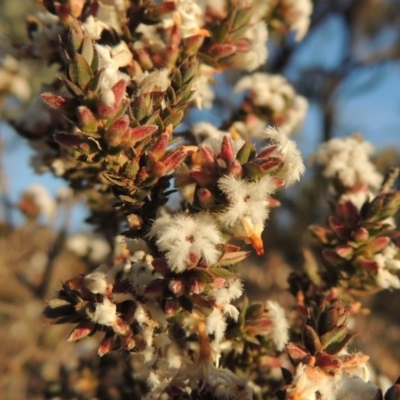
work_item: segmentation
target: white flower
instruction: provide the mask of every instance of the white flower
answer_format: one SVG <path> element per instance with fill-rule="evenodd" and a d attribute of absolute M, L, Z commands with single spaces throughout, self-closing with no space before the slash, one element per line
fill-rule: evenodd
<path fill-rule="evenodd" d="M 245 38 L 249 41 L 249 49 L 245 52 L 240 52 L 231 57 L 230 62 L 232 66 L 249 71 L 250 72 L 255 70 L 266 62 L 268 55 L 267 45 L 268 33 L 266 25 L 264 21 L 259 21 L 248 29 L 243 36 Z"/>
<path fill-rule="evenodd" d="M 218 343 L 222 341 L 226 328 L 226 322 L 224 316 L 218 308 L 214 308 L 212 312 L 208 316 L 206 320 L 206 331 L 208 335 L 214 335 L 214 340 Z"/>
<path fill-rule="evenodd" d="M 35 203 L 39 208 L 41 214 L 47 218 L 48 222 L 53 221 L 57 211 L 57 205 L 54 199 L 47 189 L 43 186 L 39 184 L 33 184 L 28 188 L 27 193 L 31 195 Z"/>
<path fill-rule="evenodd" d="M 348 188 L 352 188 L 357 185 L 364 185 L 372 189 L 379 189 L 383 179 L 382 175 L 378 173 L 374 165 L 370 162 L 369 157 L 374 151 L 373 146 L 368 142 L 364 141 L 359 137 L 349 137 L 347 138 L 335 138 L 325 143 L 323 143 L 313 157 L 313 161 L 317 164 L 323 166 L 323 175 L 328 178 L 338 179 L 342 185 Z"/>
<path fill-rule="evenodd" d="M 199 34 L 200 29 L 204 25 L 203 14 L 202 10 L 199 6 L 196 1 L 190 0 L 175 0 L 176 5 L 176 9 L 170 17 L 165 17 L 162 22 L 163 29 L 168 29 L 175 25 L 179 27 L 180 34 L 183 39 Z"/>
<path fill-rule="evenodd" d="M 204 64 L 200 64 L 199 71 L 193 79 L 192 84 L 193 95 L 192 96 L 192 100 L 198 109 L 207 108 L 211 108 L 215 96 L 214 92 L 210 86 L 210 82 L 212 81 L 215 70 L 211 67 Z"/>
<path fill-rule="evenodd" d="M 263 73 L 254 73 L 254 74 L 246 76 L 239 80 L 235 87 L 235 92 L 240 92 L 246 90 L 250 90 L 250 98 L 253 104 L 260 107 L 267 107 L 271 113 L 271 122 L 287 132 L 291 133 L 299 127 L 305 118 L 308 107 L 307 101 L 304 97 L 297 95 L 294 89 L 284 77 L 280 75 L 275 75 Z M 250 125 L 255 123 L 250 120 Z"/>
<path fill-rule="evenodd" d="M 285 134 L 283 130 L 279 130 L 270 126 L 266 131 L 264 137 L 270 139 L 272 143 L 277 145 L 277 149 L 270 155 L 274 156 L 278 156 L 282 157 L 286 165 L 283 174 L 283 179 L 285 180 L 286 186 L 290 186 L 300 179 L 300 176 L 305 172 L 305 167 L 299 150 L 298 150 L 295 142 L 289 139 L 289 137 Z"/>
<path fill-rule="evenodd" d="M 276 186 L 272 177 L 266 175 L 256 182 L 251 182 L 236 178 L 232 176 L 226 175 L 218 179 L 218 187 L 227 197 L 229 205 L 226 210 L 218 214 L 219 221 L 224 225 L 235 230 L 238 236 L 245 234 L 246 229 L 243 223 L 243 219 L 246 218 L 247 222 L 255 226 L 263 226 L 269 212 L 268 201 L 269 197 L 275 192 Z"/>
<path fill-rule="evenodd" d="M 150 237 L 156 238 L 156 243 L 160 251 L 164 252 L 165 256 L 170 268 L 177 273 L 182 272 L 186 269 L 196 265 L 202 260 L 208 265 L 214 265 L 218 260 L 221 253 L 218 247 L 222 242 L 220 233 L 213 218 L 205 213 L 191 215 L 178 214 L 173 216 L 167 215 L 156 219 L 149 234 Z"/>
<path fill-rule="evenodd" d="M 278 351 L 282 351 L 284 347 L 289 341 L 289 325 L 286 318 L 284 310 L 280 305 L 273 301 L 267 301 L 266 306 L 269 315 L 272 321 L 273 326 L 272 331 L 272 339 Z"/>
<path fill-rule="evenodd" d="M 96 323 L 107 326 L 112 326 L 116 322 L 117 318 L 116 308 L 116 304 L 112 303 L 106 296 L 101 303 L 97 303 L 95 306 L 95 311 L 92 320 Z"/>
<path fill-rule="evenodd" d="M 376 282 L 379 287 L 383 289 L 393 288 L 400 289 L 400 279 L 396 274 L 400 269 L 400 259 L 397 258 L 399 251 L 397 247 L 391 242 L 382 252 L 374 256 L 374 260 L 378 265 L 378 269 L 376 278 Z"/>
<path fill-rule="evenodd" d="M 215 299 L 216 304 L 224 306 L 234 300 L 238 298 L 242 295 L 243 291 L 243 287 L 242 282 L 238 279 L 228 279 L 225 283 L 223 287 L 215 288 L 212 293 Z"/>
<path fill-rule="evenodd" d="M 107 289 L 108 283 L 106 279 L 106 273 L 108 272 L 108 268 L 106 265 L 102 265 L 97 268 L 91 273 L 86 275 L 83 280 L 84 284 L 92 293 L 97 294 L 105 294 Z"/>

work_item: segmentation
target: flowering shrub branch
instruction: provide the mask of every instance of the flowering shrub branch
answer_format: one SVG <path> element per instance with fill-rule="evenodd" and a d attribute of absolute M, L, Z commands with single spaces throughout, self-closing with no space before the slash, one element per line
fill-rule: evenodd
<path fill-rule="evenodd" d="M 191 127 L 192 137 L 206 136 L 205 141 L 180 142 L 175 134 L 191 107 L 209 107 L 214 97 L 210 85 L 215 75 L 233 67 L 253 73 L 267 60 L 267 27 L 285 35 L 294 30 L 296 40 L 300 40 L 309 28 L 311 1 L 279 1 L 221 2 L 182 0 L 155 2 L 148 0 L 120 1 L 43 1 L 44 11 L 28 19 L 29 44 L 16 46 L 20 58 L 36 58 L 58 66 L 58 75 L 13 124 L 37 151 L 34 162 L 38 170 L 50 170 L 87 198 L 93 224 L 111 236 L 122 232 L 125 243 L 114 252 L 112 265 L 102 264 L 92 271 L 66 280 L 43 311 L 52 324 L 74 324 L 67 341 L 75 342 L 99 333 L 98 355 L 102 356 L 117 349 L 131 353 L 134 379 L 146 383 L 138 398 L 191 398 L 234 399 L 270 398 L 279 385 L 273 383 L 272 370 L 276 367 L 290 367 L 281 353 L 288 354 L 293 370 L 282 369 L 286 387 L 275 393 L 278 399 L 334 399 L 382 397 L 382 392 L 368 381 L 366 355 L 349 353 L 347 345 L 354 335 L 348 328 L 350 314 L 356 310 L 341 303 L 337 288 L 355 294 L 399 287 L 400 254 L 393 217 L 400 207 L 400 193 L 392 189 L 394 178 L 385 181 L 368 159 L 372 148 L 360 138 L 336 139 L 324 144 L 313 159 L 331 181 L 334 204 L 328 227 L 314 226 L 310 229 L 319 243 L 321 258 L 319 287 L 304 275 L 290 277 L 291 290 L 297 297 L 297 312 L 305 319 L 301 329 L 286 318 L 284 309 L 273 300 L 251 304 L 244 295 L 239 266 L 252 253 L 241 243 L 250 244 L 259 257 L 266 252 L 262 235 L 270 213 L 280 205 L 276 193 L 297 183 L 306 170 L 301 155 L 290 135 L 302 124 L 308 103 L 282 76 L 256 72 L 239 79 L 235 91 L 248 91 L 238 112 L 232 116 L 224 131 L 204 122 Z M 173 213 L 166 205 L 174 191 L 181 194 L 184 207 Z M 251 142 L 252 136 L 262 140 L 262 147 Z M 299 302 L 300 291 L 307 299 Z"/>

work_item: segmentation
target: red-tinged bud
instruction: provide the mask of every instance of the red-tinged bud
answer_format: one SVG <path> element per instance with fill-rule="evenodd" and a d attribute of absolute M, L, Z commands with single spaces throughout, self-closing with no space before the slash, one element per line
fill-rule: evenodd
<path fill-rule="evenodd" d="M 154 164 L 151 170 L 151 171 L 155 176 L 160 178 L 166 175 L 167 175 L 166 168 L 163 163 L 159 161 Z"/>
<path fill-rule="evenodd" d="M 168 146 L 170 136 L 168 132 L 163 132 L 155 144 L 152 149 L 152 153 L 155 155 L 158 160 L 162 157 L 163 157 Z"/>
<path fill-rule="evenodd" d="M 152 261 L 152 265 L 155 271 L 156 271 L 162 275 L 165 276 L 169 274 L 170 270 L 166 261 L 162 259 L 157 258 Z"/>
<path fill-rule="evenodd" d="M 228 137 L 227 135 L 223 137 L 220 154 L 220 157 L 224 160 L 228 167 L 235 159 L 235 153 L 233 147 L 232 142 L 229 136 Z"/>
<path fill-rule="evenodd" d="M 226 282 L 226 279 L 221 277 L 216 277 L 213 282 L 212 284 L 214 288 L 220 288 L 224 286 Z"/>
<path fill-rule="evenodd" d="M 168 286 L 171 292 L 178 296 L 180 296 L 184 294 L 185 288 L 185 284 L 183 280 L 181 279 L 174 279 L 169 281 Z"/>
<path fill-rule="evenodd" d="M 273 177 L 272 180 L 274 184 L 277 187 L 275 188 L 280 188 L 284 187 L 286 183 L 285 183 L 284 179 L 276 177 Z"/>
<path fill-rule="evenodd" d="M 235 45 L 229 44 L 214 44 L 209 50 L 209 55 L 218 61 L 222 58 L 228 57 L 233 55 L 236 53 L 237 49 Z"/>
<path fill-rule="evenodd" d="M 125 132 L 124 136 L 123 141 L 121 144 L 124 148 L 130 148 L 134 146 L 134 144 L 143 140 L 154 134 L 158 129 L 159 128 L 155 125 L 145 125 L 135 128 L 130 128 Z"/>
<path fill-rule="evenodd" d="M 164 62 L 167 67 L 171 68 L 175 66 L 178 59 L 179 53 L 179 47 L 177 46 L 168 46 L 166 51 L 165 56 L 163 59 Z"/>
<path fill-rule="evenodd" d="M 322 251 L 322 255 L 326 261 L 333 265 L 337 265 L 343 262 L 340 256 L 336 254 L 337 253 L 333 250 L 329 249 L 325 249 Z"/>
<path fill-rule="evenodd" d="M 82 339 L 86 337 L 92 333 L 94 326 L 93 322 L 87 321 L 81 321 L 77 326 L 71 333 L 68 338 L 69 343 L 70 342 L 74 342 Z"/>
<path fill-rule="evenodd" d="M 41 96 L 44 102 L 52 108 L 56 109 L 67 114 L 71 113 L 76 107 L 76 103 L 75 99 L 66 97 L 65 96 L 57 95 L 50 93 L 43 93 Z"/>
<path fill-rule="evenodd" d="M 69 11 L 68 7 L 67 7 L 63 5 L 58 2 L 57 1 L 54 5 L 56 12 L 56 13 L 59 18 L 61 23 L 65 26 L 70 26 L 73 21 L 74 21 Z"/>
<path fill-rule="evenodd" d="M 215 201 L 215 197 L 211 191 L 207 189 L 202 188 L 197 191 L 197 196 L 200 206 L 204 209 L 208 209 L 212 207 L 214 205 Z"/>
<path fill-rule="evenodd" d="M 82 135 L 63 133 L 55 133 L 54 136 L 55 141 L 67 148 L 72 150 L 86 154 L 90 154 L 91 152 L 96 151 L 96 146 L 95 142 L 91 143 Z"/>
<path fill-rule="evenodd" d="M 116 147 L 122 144 L 123 140 L 126 139 L 124 136 L 127 131 L 129 127 L 129 119 L 128 115 L 124 115 L 119 119 L 112 123 L 105 133 L 104 138 L 107 144 L 112 147 Z"/>
<path fill-rule="evenodd" d="M 181 147 L 176 150 L 168 156 L 164 158 L 161 160 L 164 165 L 166 169 L 164 174 L 167 174 L 174 170 L 178 168 L 186 157 L 187 154 L 185 150 Z"/>
<path fill-rule="evenodd" d="M 200 148 L 200 152 L 203 162 L 210 170 L 214 170 L 218 165 L 217 159 L 216 158 L 212 150 L 209 148 L 205 146 Z"/>
<path fill-rule="evenodd" d="M 116 107 L 118 107 L 125 96 L 126 94 L 127 81 L 124 79 L 120 79 L 112 88 L 111 90 L 113 91 L 115 98 Z"/>
<path fill-rule="evenodd" d="M 167 283 L 165 279 L 156 279 L 145 286 L 144 291 L 143 291 L 145 296 L 147 297 L 154 298 L 161 297 L 165 290 L 167 286 Z"/>
<path fill-rule="evenodd" d="M 356 206 L 350 201 L 343 201 L 345 202 L 341 202 L 337 203 L 336 210 L 339 220 L 344 221 L 348 225 L 352 225 L 356 223 L 359 219 L 359 212 Z"/>
<path fill-rule="evenodd" d="M 136 343 L 133 337 L 131 336 L 120 337 L 121 348 L 128 350 L 132 350 L 135 347 Z"/>
<path fill-rule="evenodd" d="M 341 245 L 336 248 L 336 254 L 340 256 L 340 257 L 348 260 L 351 259 L 352 256 L 354 252 L 353 251 L 352 247 L 348 245 Z"/>
<path fill-rule="evenodd" d="M 116 108 L 114 97 L 112 99 L 112 105 L 109 105 L 110 102 L 106 93 L 102 93 L 102 95 L 98 98 L 97 107 L 97 112 L 100 117 L 100 118 L 107 119 L 111 118 L 115 115 L 117 111 L 117 106 Z M 113 93 L 112 96 L 114 96 Z"/>
<path fill-rule="evenodd" d="M 195 279 L 190 282 L 189 293 L 191 295 L 196 294 L 194 295 L 198 295 L 200 294 L 205 290 L 206 286 L 206 284 L 200 280 L 199 279 Z"/>
<path fill-rule="evenodd" d="M 261 152 L 255 157 L 258 159 L 267 158 L 271 156 L 276 151 L 277 147 L 277 145 L 271 145 L 261 150 Z"/>
<path fill-rule="evenodd" d="M 122 336 L 126 336 L 132 333 L 132 331 L 130 325 L 127 323 L 121 318 L 117 318 L 112 327 L 114 332 L 118 335 Z"/>
<path fill-rule="evenodd" d="M 175 299 L 167 299 L 165 303 L 164 310 L 167 315 L 173 315 L 179 310 L 180 306 L 177 300 Z"/>
<path fill-rule="evenodd" d="M 246 38 L 241 38 L 235 42 L 236 51 L 239 53 L 245 53 L 249 52 L 251 47 L 250 40 Z"/>
<path fill-rule="evenodd" d="M 379 269 L 379 265 L 374 261 L 366 258 L 362 256 L 358 256 L 355 261 L 355 265 L 358 267 L 360 267 L 369 271 L 376 271 Z"/>
<path fill-rule="evenodd" d="M 227 170 L 227 174 L 231 175 L 235 177 L 241 177 L 243 172 L 243 168 L 239 161 L 238 160 L 234 160 L 228 167 Z"/>
<path fill-rule="evenodd" d="M 142 69 L 145 70 L 152 70 L 154 67 L 153 63 L 147 50 L 143 49 L 139 49 L 137 52 L 138 60 L 139 58 L 139 63 Z"/>
<path fill-rule="evenodd" d="M 175 24 L 172 28 L 169 40 L 168 45 L 174 47 L 179 48 L 180 43 L 181 41 L 181 37 L 179 27 L 176 25 Z"/>
<path fill-rule="evenodd" d="M 350 231 L 347 227 L 345 227 L 341 221 L 336 218 L 331 216 L 330 218 L 329 216 L 328 222 L 330 227 L 340 239 L 345 239 L 349 237 Z"/>
<path fill-rule="evenodd" d="M 154 22 L 158 22 L 163 19 L 163 17 L 167 14 L 172 12 L 176 10 L 176 3 L 173 1 L 166 1 L 166 2 L 155 4 L 150 5 L 146 7 L 146 10 L 144 14 L 144 17 L 149 20 Z"/>
<path fill-rule="evenodd" d="M 279 207 L 281 204 L 279 200 L 272 198 L 271 198 L 267 199 L 267 201 L 268 207 L 273 208 Z"/>
<path fill-rule="evenodd" d="M 354 240 L 355 238 L 356 242 L 362 243 L 368 240 L 369 238 L 369 234 L 368 230 L 363 227 L 359 227 L 361 228 L 358 228 L 354 235 Z"/>
<path fill-rule="evenodd" d="M 318 352 L 315 357 L 316 357 L 316 361 L 315 365 L 320 368 L 329 373 L 334 373 L 335 371 L 340 369 L 341 365 L 341 361 L 334 357 L 324 352 Z"/>
<path fill-rule="evenodd" d="M 301 363 L 310 356 L 310 354 L 302 348 L 294 343 L 290 342 L 285 348 L 285 349 L 292 361 L 294 365 L 295 366 L 296 366 Z"/>
<path fill-rule="evenodd" d="M 215 183 L 215 179 L 214 175 L 211 174 L 203 171 L 191 171 L 189 174 L 190 177 L 196 180 L 197 183 L 201 186 L 208 186 L 214 183 Z"/>
<path fill-rule="evenodd" d="M 184 47 L 188 55 L 195 55 L 203 44 L 205 39 L 205 35 L 196 35 L 190 37 L 185 40 L 184 41 Z"/>
<path fill-rule="evenodd" d="M 113 341 L 114 337 L 109 335 L 110 334 L 106 334 L 106 335 L 102 340 L 98 348 L 98 355 L 101 357 L 108 353 L 112 350 L 113 346 Z"/>
<path fill-rule="evenodd" d="M 80 106 L 76 109 L 76 113 L 78 118 L 79 124 L 79 128 L 85 132 L 97 132 L 98 124 L 98 122 L 96 118 L 93 114 L 90 109 L 85 106 Z"/>
<path fill-rule="evenodd" d="M 190 252 L 187 259 L 189 262 L 191 266 L 195 266 L 199 263 L 200 259 L 199 255 L 194 253 Z"/>
<path fill-rule="evenodd" d="M 368 247 L 373 253 L 377 253 L 382 251 L 385 247 L 387 247 L 391 240 L 389 237 L 378 237 L 370 242 L 368 245 Z"/>

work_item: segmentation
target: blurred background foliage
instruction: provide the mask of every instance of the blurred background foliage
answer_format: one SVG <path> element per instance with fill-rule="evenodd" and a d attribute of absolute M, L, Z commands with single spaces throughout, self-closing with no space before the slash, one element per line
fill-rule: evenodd
<path fill-rule="evenodd" d="M 62 181 L 49 175 L 36 176 L 29 167 L 30 150 L 24 140 L 17 136 L 6 120 L 19 112 L 41 83 L 55 76 L 55 69 L 43 69 L 33 63 L 22 67 L 27 69 L 31 88 L 24 101 L 1 95 L 8 82 L 0 75 L 0 188 L 1 192 L 0 251 L 0 399 L 87 399 L 91 398 L 108 399 L 132 398 L 135 389 L 127 359 L 121 354 L 112 354 L 99 359 L 95 349 L 96 339 L 89 339 L 77 345 L 65 343 L 69 327 L 46 327 L 41 314 L 43 303 L 62 282 L 77 273 L 90 270 L 109 257 L 110 247 L 103 238 L 90 232 L 90 226 L 81 222 L 85 217 L 85 210 L 79 199 L 67 200 L 59 194 L 57 204 L 57 218 L 45 219 L 35 207 L 33 198 L 23 194 L 24 190 L 34 182 L 44 185 L 55 195 L 64 185 Z M 309 100 L 309 108 L 306 120 L 296 139 L 307 160 L 320 143 L 333 137 L 360 133 L 378 149 L 375 161 L 382 173 L 400 162 L 400 0 L 315 0 L 311 27 L 305 39 L 298 44 L 293 38 L 273 34 L 269 43 L 269 59 L 264 71 L 284 74 L 300 94 Z M 266 253 L 263 257 L 252 257 L 242 270 L 249 297 L 256 299 L 274 298 L 289 307 L 295 302 L 287 291 L 286 278 L 291 271 L 305 266 L 312 271 L 316 262 L 305 249 L 313 245 L 306 226 L 325 221 L 329 211 L 327 185 L 318 173 L 310 167 L 302 182 L 280 199 L 282 206 L 271 218 L 264 233 Z M 384 386 L 400 374 L 400 316 L 398 309 L 400 294 L 386 291 L 372 297 L 360 299 L 366 317 L 354 319 L 354 330 L 361 333 L 352 346 L 371 356 L 371 365 Z M 205 111 L 192 110 L 185 124 L 206 120 L 221 127 L 242 100 L 231 88 L 240 77 L 239 71 L 219 76 L 215 88 L 217 95 L 214 107 Z M 38 9 L 35 2 L 27 0 L 0 1 L 0 26 L 1 58 L 5 57 L 8 41 L 19 43 L 27 40 L 25 15 Z"/>

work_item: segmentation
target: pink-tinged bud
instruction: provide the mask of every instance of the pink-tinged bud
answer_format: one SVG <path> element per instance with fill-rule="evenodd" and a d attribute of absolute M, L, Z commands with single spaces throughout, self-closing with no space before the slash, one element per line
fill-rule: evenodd
<path fill-rule="evenodd" d="M 280 206 L 281 204 L 279 200 L 273 198 L 269 198 L 268 200 L 267 198 L 267 203 L 269 208 L 275 208 Z"/>
<path fill-rule="evenodd" d="M 124 336 L 126 336 L 132 333 L 132 331 L 130 325 L 127 323 L 121 318 L 117 318 L 112 327 L 114 331 L 117 335 Z"/>
<path fill-rule="evenodd" d="M 115 104 L 109 105 L 110 101 L 110 97 L 106 94 L 111 92 L 112 97 L 113 95 L 112 102 L 113 103 L 115 102 L 115 98 L 112 92 L 113 91 L 110 91 L 106 93 L 102 93 L 102 95 L 98 98 L 97 107 L 97 112 L 100 117 L 100 118 L 107 119 L 111 118 L 116 114 L 117 108 Z"/>
<path fill-rule="evenodd" d="M 291 342 L 285 347 L 285 349 L 292 361 L 294 365 L 295 366 L 296 366 L 305 360 L 311 355 L 302 348 L 295 344 Z"/>
<path fill-rule="evenodd" d="M 120 145 L 123 139 L 125 134 L 129 127 L 129 119 L 128 115 L 124 115 L 124 116 L 112 123 L 110 127 L 107 130 L 104 135 L 104 139 L 108 145 L 112 147 L 116 147 Z"/>
<path fill-rule="evenodd" d="M 355 266 L 363 268 L 369 271 L 376 271 L 379 269 L 379 265 L 374 261 L 366 258 L 362 256 L 358 256 L 356 260 L 355 261 Z"/>
<path fill-rule="evenodd" d="M 120 144 L 125 148 L 130 148 L 134 146 L 134 144 L 143 140 L 154 134 L 158 129 L 159 128 L 155 125 L 145 125 L 135 128 L 130 128 L 125 132 L 122 143 Z"/>
<path fill-rule="evenodd" d="M 351 246 L 347 245 L 341 245 L 336 248 L 336 254 L 340 256 L 342 258 L 347 259 L 347 260 L 351 258 L 353 254 L 353 249 Z"/>
<path fill-rule="evenodd" d="M 272 145 L 265 148 L 255 157 L 258 159 L 264 159 L 269 157 L 276 151 L 277 147 L 277 145 Z"/>
<path fill-rule="evenodd" d="M 190 177 L 196 180 L 197 183 L 201 186 L 208 186 L 214 183 L 216 178 L 212 174 L 202 171 L 191 171 L 189 174 Z"/>
<path fill-rule="evenodd" d="M 75 99 L 66 97 L 65 96 L 57 95 L 50 93 L 43 93 L 41 96 L 44 102 L 49 106 L 54 109 L 56 109 L 67 114 L 71 113 L 76 107 L 76 103 Z"/>
<path fill-rule="evenodd" d="M 205 36 L 203 35 L 196 35 L 190 37 L 185 40 L 184 41 L 184 46 L 187 54 L 190 55 L 195 55 L 203 44 L 204 42 Z"/>
<path fill-rule="evenodd" d="M 207 189 L 202 188 L 197 191 L 197 197 L 200 205 L 203 209 L 207 209 L 213 206 L 215 202 L 215 197 L 211 191 Z"/>
<path fill-rule="evenodd" d="M 110 334 L 105 334 L 107 335 L 102 339 L 98 348 L 98 355 L 101 357 L 108 353 L 112 350 L 113 346 L 113 336 L 108 335 Z"/>
<path fill-rule="evenodd" d="M 133 337 L 131 336 L 126 336 L 120 338 L 121 347 L 127 350 L 131 350 L 135 347 L 136 343 Z"/>
<path fill-rule="evenodd" d="M 156 177 L 160 178 L 166 175 L 167 174 L 166 169 L 163 163 L 161 162 L 156 162 L 152 167 L 151 171 Z"/>
<path fill-rule="evenodd" d="M 196 266 L 199 262 L 200 258 L 197 254 L 190 252 L 187 259 L 191 266 Z"/>
<path fill-rule="evenodd" d="M 145 286 L 144 291 L 144 295 L 147 297 L 154 298 L 161 297 L 165 290 L 167 285 L 167 283 L 165 279 L 156 279 Z"/>
<path fill-rule="evenodd" d="M 331 216 L 330 218 L 329 216 L 328 222 L 330 227 L 340 239 L 345 239 L 349 236 L 350 232 L 348 228 L 344 226 L 342 222 L 336 218 Z"/>
<path fill-rule="evenodd" d="M 246 38 L 242 38 L 235 42 L 236 51 L 239 53 L 245 53 L 249 52 L 251 47 L 250 40 Z"/>
<path fill-rule="evenodd" d="M 220 157 L 224 160 L 228 167 L 235 159 L 235 155 L 233 147 L 232 142 L 229 136 L 224 136 L 222 142 L 220 154 Z"/>
<path fill-rule="evenodd" d="M 210 148 L 206 147 L 201 147 L 200 150 L 201 157 L 203 161 L 203 162 L 209 169 L 213 170 L 218 166 L 218 162 L 213 152 Z"/>
<path fill-rule="evenodd" d="M 223 58 L 231 56 L 235 54 L 237 50 L 236 46 L 231 44 L 214 44 L 209 50 L 209 52 L 210 56 L 217 60 L 217 61 Z"/>
<path fill-rule="evenodd" d="M 368 230 L 363 227 L 359 227 L 361 228 L 358 228 L 354 235 L 354 239 L 358 242 L 360 243 L 367 241 L 369 238 L 369 234 Z"/>
<path fill-rule="evenodd" d="M 368 248 L 372 250 L 374 252 L 372 253 L 377 253 L 381 251 L 386 247 L 388 246 L 391 241 L 392 240 L 388 237 L 379 237 L 373 240 L 368 244 Z"/>
<path fill-rule="evenodd" d="M 238 160 L 234 160 L 228 167 L 227 172 L 227 174 L 231 175 L 235 177 L 240 177 L 242 176 L 243 168 L 239 161 Z"/>
<path fill-rule="evenodd" d="M 359 219 L 359 212 L 356 206 L 350 201 L 343 201 L 345 202 L 341 202 L 337 203 L 336 208 L 336 212 L 338 217 L 340 221 L 345 221 L 347 225 L 352 225 L 358 221 Z"/>
<path fill-rule="evenodd" d="M 165 276 L 168 274 L 169 274 L 170 270 L 168 266 L 168 264 L 165 260 L 156 258 L 152 261 L 152 265 L 155 270 L 156 271 L 162 275 Z"/>
<path fill-rule="evenodd" d="M 68 7 L 67 7 L 63 5 L 58 2 L 55 2 L 54 5 L 56 12 L 57 16 L 59 17 L 60 21 L 64 26 L 68 26 L 72 23 L 73 19 L 71 15 L 70 14 Z"/>
<path fill-rule="evenodd" d="M 272 180 L 276 188 L 280 188 L 284 187 L 286 183 L 285 183 L 284 179 L 276 177 L 273 177 Z"/>
<path fill-rule="evenodd" d="M 157 4 L 153 4 L 146 7 L 146 10 L 144 14 L 144 18 L 149 19 L 149 20 L 154 22 L 158 22 L 167 14 L 172 12 L 176 10 L 176 3 L 173 1 L 168 1 L 161 3 Z"/>
<path fill-rule="evenodd" d="M 168 45 L 174 47 L 178 48 L 180 44 L 181 40 L 180 30 L 179 29 L 177 25 L 174 25 L 172 28 L 170 36 Z"/>
<path fill-rule="evenodd" d="M 189 293 L 190 295 L 194 294 L 198 295 L 202 293 L 205 290 L 206 284 L 200 280 L 196 279 L 195 279 L 191 281 L 189 289 Z"/>
<path fill-rule="evenodd" d="M 187 154 L 183 147 L 181 147 L 175 150 L 175 151 L 165 158 L 161 160 L 164 165 L 166 169 L 164 174 L 167 174 L 174 170 L 178 168 L 184 160 L 186 158 Z"/>
<path fill-rule="evenodd" d="M 226 279 L 221 277 L 216 277 L 213 282 L 213 287 L 216 288 L 220 288 L 224 286 L 226 282 Z"/>
<path fill-rule="evenodd" d="M 322 255 L 326 261 L 333 265 L 337 265 L 343 262 L 340 256 L 338 256 L 334 250 L 329 249 L 325 249 L 322 251 Z"/>
<path fill-rule="evenodd" d="M 87 321 L 81 321 L 77 326 L 71 333 L 68 338 L 69 343 L 70 342 L 74 342 L 82 339 L 86 337 L 92 333 L 94 326 L 93 322 Z"/>
<path fill-rule="evenodd" d="M 145 70 L 150 70 L 154 68 L 154 66 L 149 54 L 146 49 L 139 49 L 138 51 L 137 49 L 137 54 L 141 68 Z"/>
<path fill-rule="evenodd" d="M 164 155 L 167 148 L 169 142 L 170 136 L 168 132 L 163 132 L 160 137 L 155 144 L 152 149 L 152 153 L 155 155 L 158 160 Z"/>
<path fill-rule="evenodd" d="M 175 299 L 168 299 L 165 303 L 164 310 L 167 315 L 173 315 L 179 310 L 180 306 L 177 300 Z"/>
<path fill-rule="evenodd" d="M 168 286 L 171 292 L 178 296 L 180 296 L 184 294 L 185 286 L 185 284 L 183 280 L 179 279 L 174 279 L 169 281 Z"/>
<path fill-rule="evenodd" d="M 116 107 L 118 107 L 125 96 L 126 95 L 126 91 L 127 81 L 124 79 L 120 79 L 112 88 L 112 90 L 114 94 L 115 98 Z"/>
<path fill-rule="evenodd" d="M 341 361 L 340 361 L 336 358 L 324 352 L 321 352 L 316 354 L 316 361 L 315 365 L 320 368 L 329 373 L 334 373 L 335 371 L 340 369 L 341 365 Z"/>
<path fill-rule="evenodd" d="M 79 123 L 79 128 L 85 132 L 97 132 L 98 124 L 98 122 L 96 118 L 93 114 L 90 109 L 85 106 L 79 106 L 76 111 Z"/>

